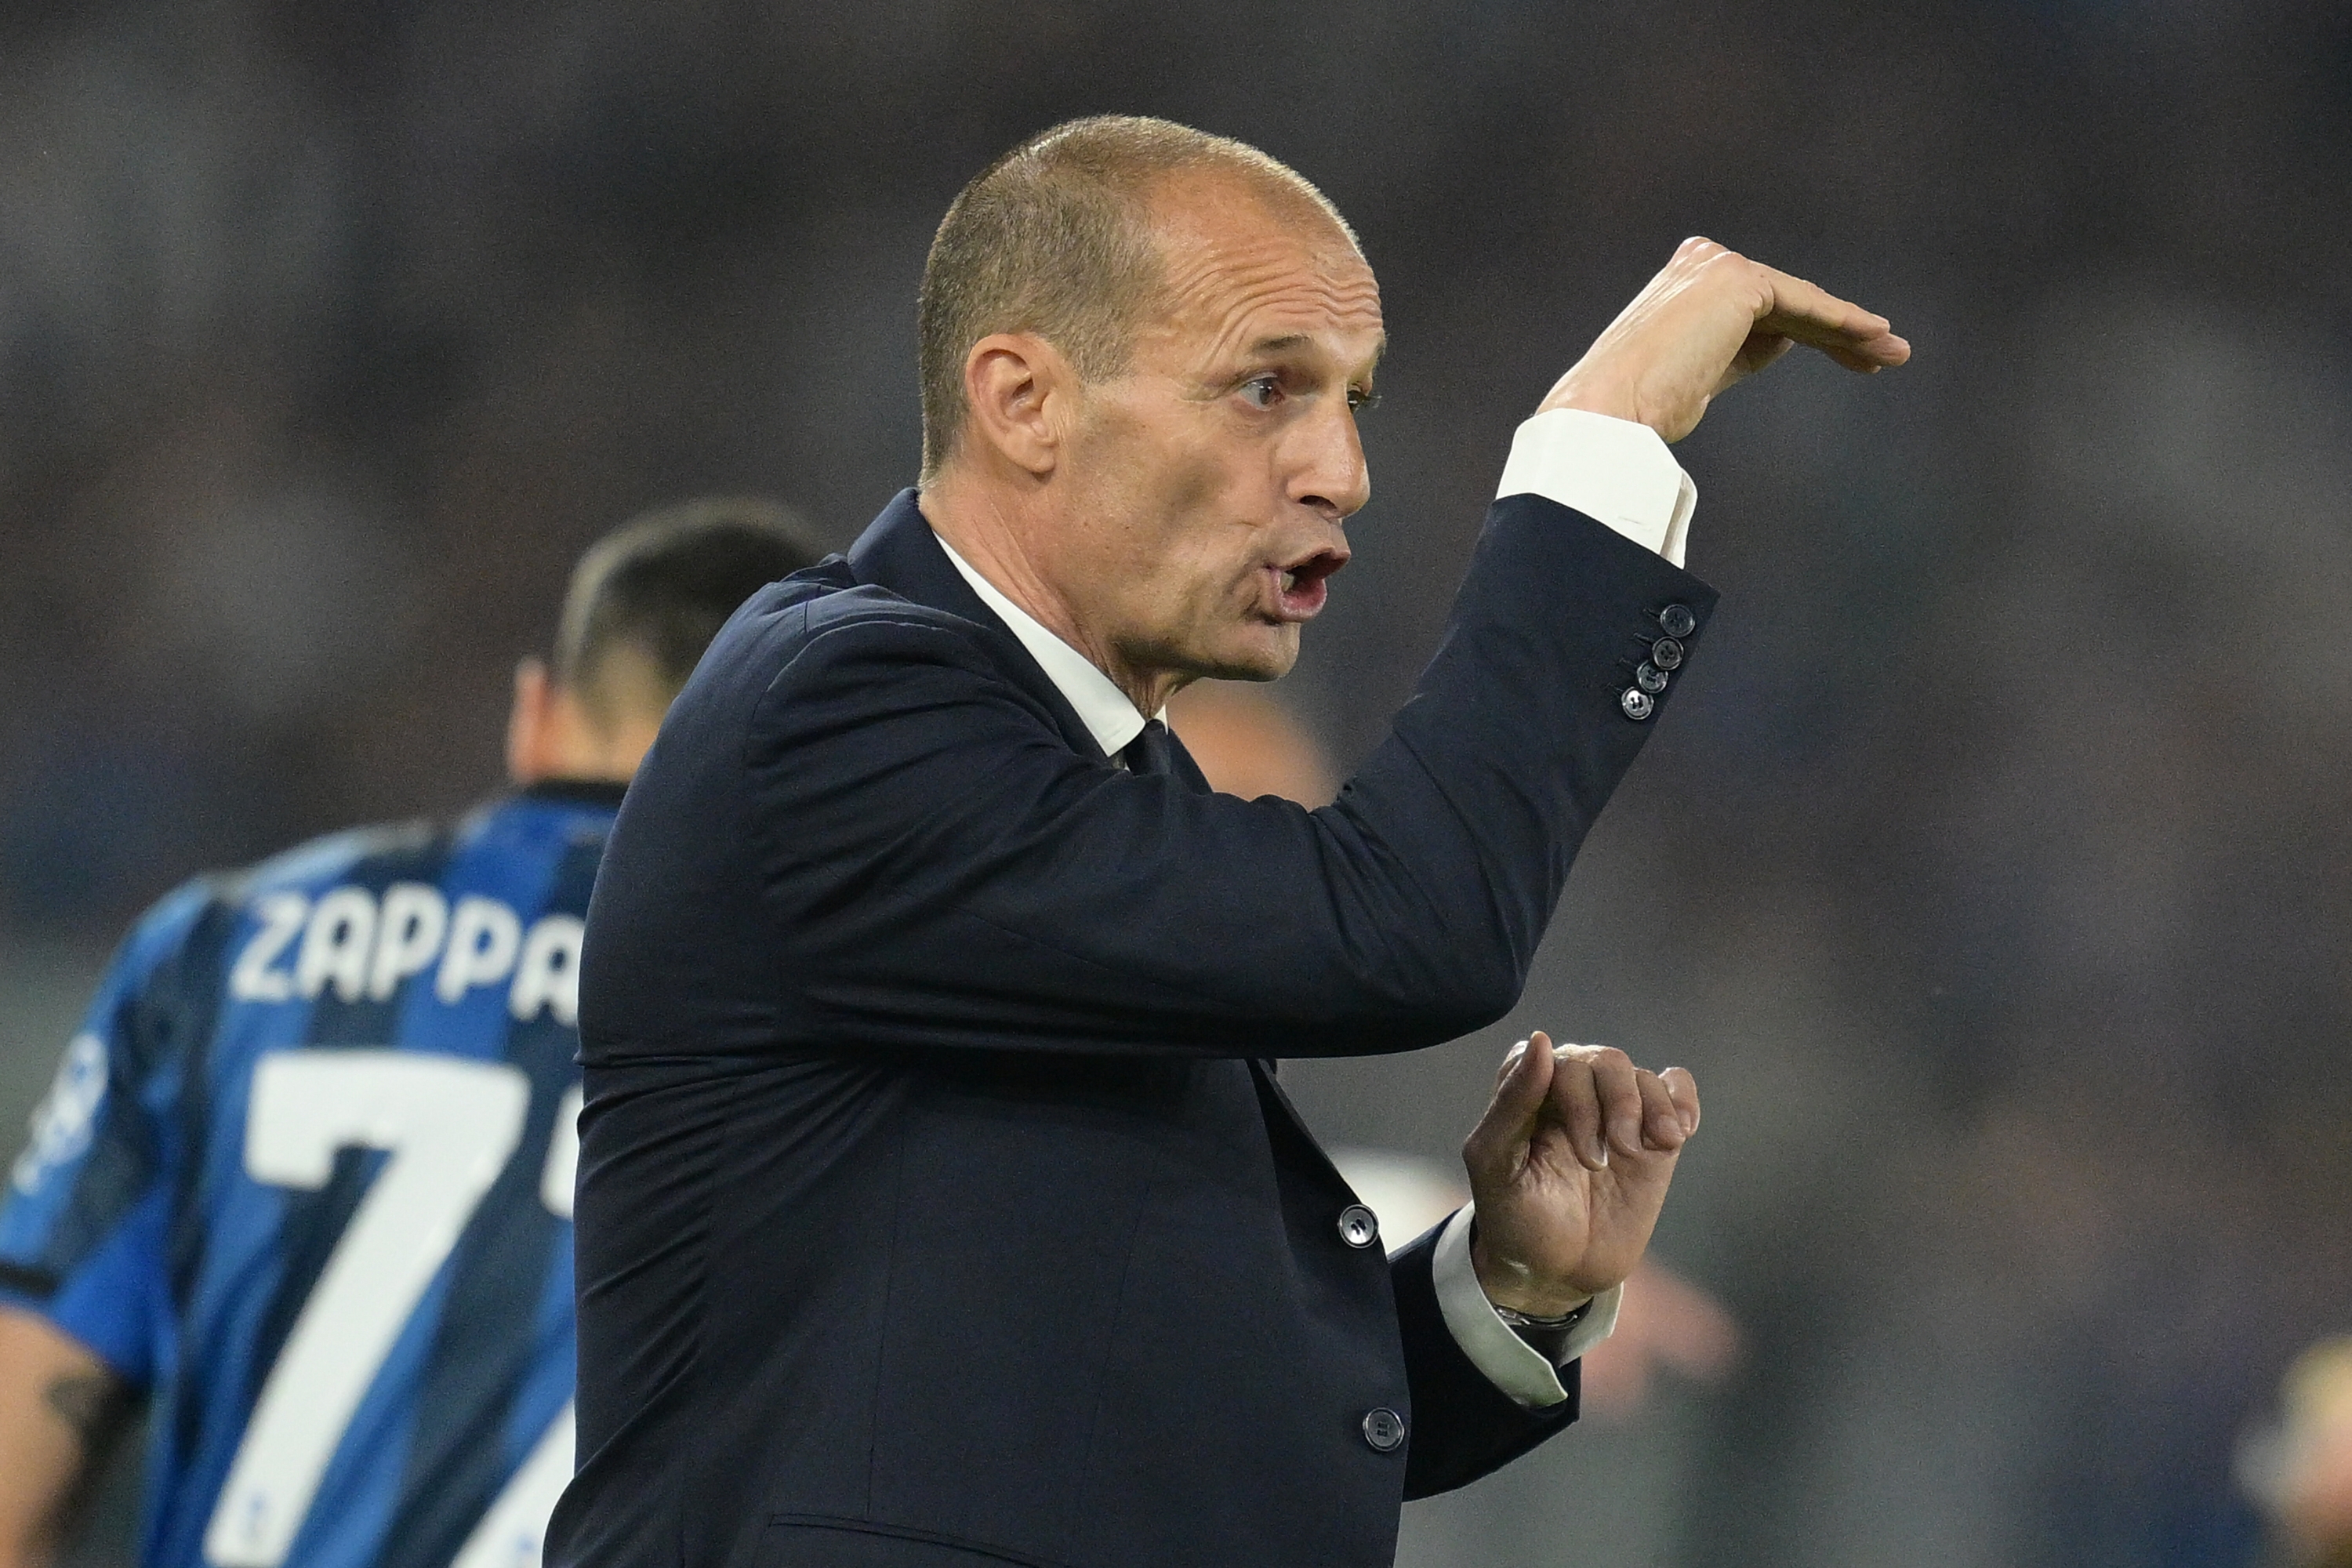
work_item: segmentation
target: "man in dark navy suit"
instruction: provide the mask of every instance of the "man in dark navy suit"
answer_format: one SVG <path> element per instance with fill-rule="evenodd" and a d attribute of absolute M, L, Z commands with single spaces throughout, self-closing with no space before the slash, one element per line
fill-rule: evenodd
<path fill-rule="evenodd" d="M 1106 118 L 1056 128 L 1003 158 L 959 195 L 932 247 L 920 310 L 926 466 L 849 552 L 758 595 L 722 633 L 671 713 L 619 816 L 589 915 L 581 1010 L 587 1086 L 577 1206 L 581 1468 L 550 1529 L 550 1559 L 582 1568 L 1385 1565 L 1402 1499 L 1464 1485 L 1558 1432 L 1575 1415 L 1576 1354 L 1606 1331 L 1699 1110 L 1688 1074 L 1639 1071 L 1622 1053 L 1535 1041 L 1512 1054 L 1465 1155 L 1475 1202 L 1394 1257 L 1283 1098 L 1272 1058 L 1416 1049 L 1484 1026 L 1513 1006 L 1578 845 L 1646 735 L 1715 600 L 1679 563 L 1695 493 L 1666 451 L 1727 385 L 1801 341 L 1864 371 L 1908 357 L 1882 319 L 1705 241 L 1689 242 L 1522 426 L 1442 646 L 1388 740 L 1326 809 L 1214 795 L 1157 716 L 1189 679 L 1281 676 L 1349 549 L 1341 526 L 1369 489 L 1356 425 L 1383 342 L 1377 289 L 1349 230 L 1315 189 L 1262 153 L 1160 121 Z"/>

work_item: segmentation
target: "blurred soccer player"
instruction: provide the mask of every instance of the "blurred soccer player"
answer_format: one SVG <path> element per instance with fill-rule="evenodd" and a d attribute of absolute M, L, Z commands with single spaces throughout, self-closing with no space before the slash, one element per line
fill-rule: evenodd
<path fill-rule="evenodd" d="M 0 1568 L 20 1568 L 46 1553 L 109 1431 L 142 1392 L 153 1394 L 142 1563 L 149 1568 L 527 1568 L 572 1466 L 573 1308 L 570 1213 L 577 1145 L 576 965 L 590 887 L 622 792 L 706 644 L 745 596 L 814 558 L 782 509 L 764 502 L 699 501 L 638 519 L 593 547 L 572 575 L 551 666 L 527 660 L 518 672 L 507 754 L 516 792 L 450 826 L 364 828 L 320 839 L 237 875 L 200 878 L 159 903 L 120 950 L 10 1174 L 0 1218 Z"/>

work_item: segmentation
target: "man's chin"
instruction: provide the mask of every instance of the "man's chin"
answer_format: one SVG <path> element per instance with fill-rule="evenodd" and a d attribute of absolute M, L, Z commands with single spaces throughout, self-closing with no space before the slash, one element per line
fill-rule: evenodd
<path fill-rule="evenodd" d="M 1287 674 L 1297 663 L 1300 649 L 1299 627 L 1293 624 L 1262 627 L 1254 635 L 1215 650 L 1214 656 L 1198 663 L 1193 672 L 1201 678 L 1260 682 L 1276 680 Z"/>

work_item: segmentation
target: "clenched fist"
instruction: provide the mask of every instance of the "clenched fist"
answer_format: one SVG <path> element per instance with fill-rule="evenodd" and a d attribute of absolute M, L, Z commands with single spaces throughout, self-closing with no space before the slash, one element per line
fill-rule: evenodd
<path fill-rule="evenodd" d="M 1678 1067 L 1659 1074 L 1637 1068 L 1618 1049 L 1573 1045 L 1556 1047 L 1540 1031 L 1507 1056 L 1489 1110 L 1463 1146 L 1477 1217 L 1472 1260 L 1481 1286 L 1494 1304 L 1534 1316 L 1559 1316 L 1628 1277 L 1647 1246 L 1684 1144 L 1699 1125 L 1696 1080 Z"/>

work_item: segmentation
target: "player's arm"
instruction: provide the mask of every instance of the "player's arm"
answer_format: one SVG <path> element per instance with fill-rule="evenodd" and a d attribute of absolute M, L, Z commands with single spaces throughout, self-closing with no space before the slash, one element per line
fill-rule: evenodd
<path fill-rule="evenodd" d="M 217 971 L 218 942 L 190 942 L 205 921 L 235 920 L 238 911 L 197 881 L 167 897 L 133 930 L 102 979 L 81 1029 L 68 1045 L 49 1092 L 32 1117 L 28 1144 L 0 1178 L 0 1568 L 25 1568 L 48 1561 L 80 1495 L 155 1365 L 157 1325 L 146 1304 L 161 1298 L 163 1201 L 173 1173 L 164 1162 L 157 1117 L 170 1103 L 146 1098 L 154 1068 L 171 1062 L 170 1042 L 191 1034 L 191 1009 L 201 1010 L 204 992 L 190 979 Z"/>
<path fill-rule="evenodd" d="M 131 1403 L 126 1387 L 89 1348 L 32 1314 L 0 1307 L 0 1568 L 32 1568 L 51 1560 L 75 1500 L 120 1428 Z"/>

